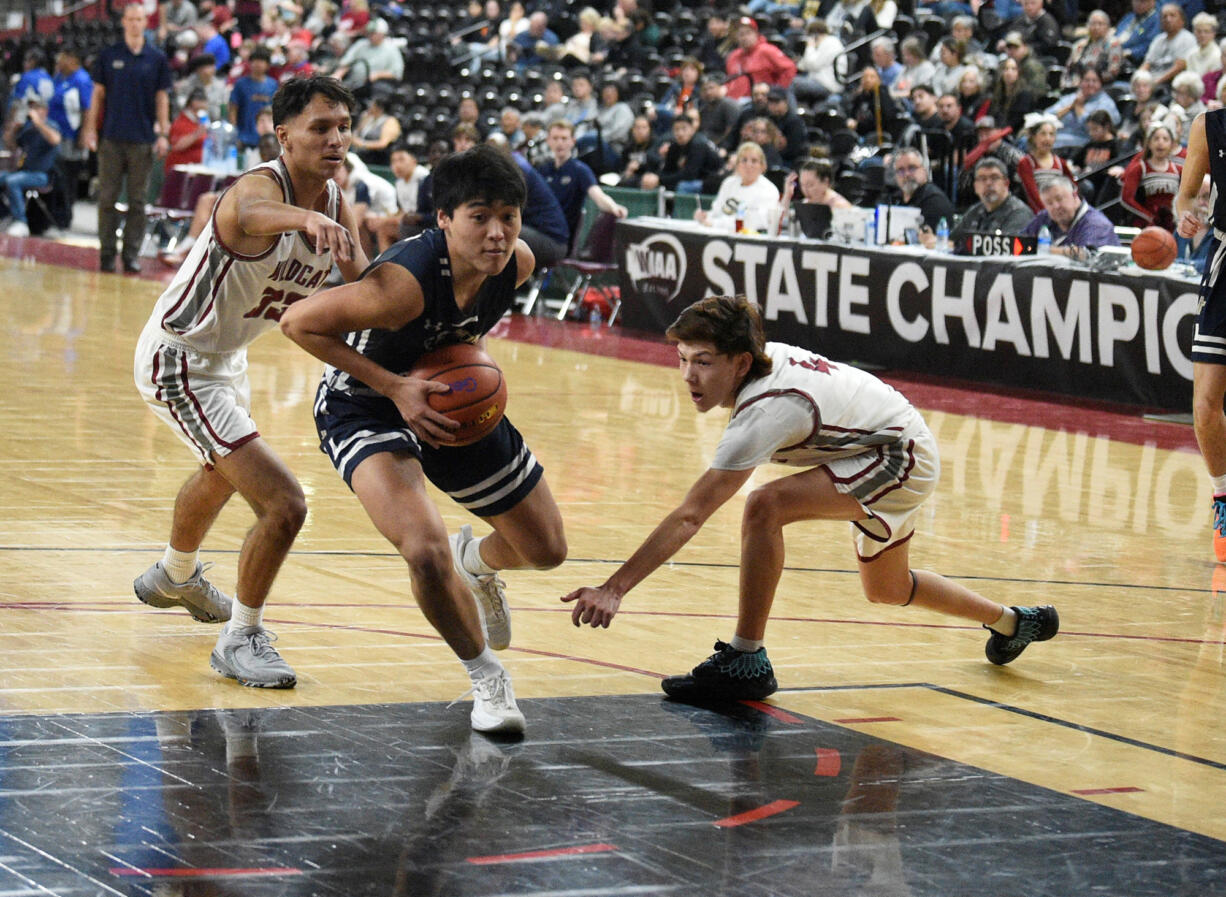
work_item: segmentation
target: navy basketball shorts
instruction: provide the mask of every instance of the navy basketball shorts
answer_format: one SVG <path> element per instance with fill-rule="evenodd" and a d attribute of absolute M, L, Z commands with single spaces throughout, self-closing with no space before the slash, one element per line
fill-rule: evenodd
<path fill-rule="evenodd" d="M 1211 252 L 1200 288 L 1197 318 L 1190 357 L 1193 362 L 1222 365 L 1226 365 L 1226 278 L 1221 270 L 1226 262 L 1226 241 L 1217 240 Z"/>
<path fill-rule="evenodd" d="M 505 417 L 489 435 L 470 445 L 435 449 L 421 442 L 406 424 L 392 401 L 382 396 L 356 396 L 327 390 L 321 386 L 315 401 L 315 418 L 321 448 L 352 490 L 352 474 L 363 460 L 380 452 L 405 453 L 418 459 L 428 480 L 464 508 L 479 517 L 493 517 L 511 510 L 531 492 L 544 473 L 543 468 L 527 447 L 519 431 Z"/>

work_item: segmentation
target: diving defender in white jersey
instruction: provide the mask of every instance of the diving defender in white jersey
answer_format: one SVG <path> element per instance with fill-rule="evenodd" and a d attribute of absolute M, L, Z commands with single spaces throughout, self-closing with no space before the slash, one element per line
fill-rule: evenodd
<path fill-rule="evenodd" d="M 862 588 L 870 602 L 901 606 L 914 605 L 980 622 L 992 632 L 985 648 L 990 662 L 1010 663 L 1030 642 L 1051 639 L 1059 628 L 1054 607 L 1003 607 L 936 573 L 909 568 L 909 546 L 919 508 L 935 486 L 940 471 L 936 442 L 920 415 L 901 394 L 872 375 L 791 345 L 766 343 L 757 307 L 742 297 L 709 297 L 686 308 L 666 333 L 677 344 L 682 377 L 699 414 L 715 408 L 731 408 L 731 417 L 709 468 L 641 546 L 601 587 L 578 589 L 561 599 L 574 602 L 573 623 L 608 627 L 626 593 L 676 553 L 747 480 L 758 465 L 770 461 L 803 469 L 753 490 L 743 512 L 739 607 L 735 636 L 689 674 L 663 680 L 664 692 L 683 701 L 762 699 L 776 690 L 777 684 L 763 645 L 766 625 L 784 562 L 783 526 L 802 520 L 847 520 L 852 523 Z"/>
<path fill-rule="evenodd" d="M 153 607 L 183 606 L 201 622 L 227 621 L 209 661 L 215 670 L 248 686 L 286 688 L 296 685 L 295 673 L 274 648 L 262 623 L 264 603 L 275 577 L 306 517 L 305 497 L 293 474 L 265 443 L 250 415 L 246 348 L 257 336 L 276 326 L 287 307 L 320 289 L 334 262 L 349 281 L 357 278 L 366 265 L 355 221 L 332 180 L 349 149 L 354 97 L 340 82 L 326 76 L 289 80 L 276 91 L 272 104 L 275 131 L 282 155 L 243 174 L 218 200 L 210 220 L 168 289 L 160 297 L 138 343 L 134 367 L 136 384 L 146 402 L 194 452 L 202 466 L 183 484 L 175 503 L 169 540 L 163 558 L 134 581 L 138 598 Z M 254 510 L 257 518 L 240 551 L 235 602 L 205 580 L 197 552 L 221 509 L 237 491 Z"/>

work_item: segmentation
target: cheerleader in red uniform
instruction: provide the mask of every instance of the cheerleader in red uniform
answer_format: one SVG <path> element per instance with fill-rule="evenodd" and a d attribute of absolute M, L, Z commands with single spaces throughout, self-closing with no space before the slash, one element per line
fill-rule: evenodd
<path fill-rule="evenodd" d="M 1017 174 L 1025 194 L 1024 198 L 1036 214 L 1044 210 L 1040 195 L 1043 185 L 1053 178 L 1067 178 L 1077 190 L 1074 172 L 1065 160 L 1053 152 L 1058 121 L 1051 116 L 1038 116 L 1026 129 L 1028 151 L 1017 164 Z"/>
<path fill-rule="evenodd" d="M 1121 202 L 1134 216 L 1133 226 L 1142 227 L 1156 225 L 1173 231 L 1174 225 L 1172 202 L 1179 189 L 1182 167 L 1173 154 L 1178 145 L 1174 133 L 1166 124 L 1152 124 L 1147 132 L 1142 152 L 1129 163 L 1122 178 Z"/>

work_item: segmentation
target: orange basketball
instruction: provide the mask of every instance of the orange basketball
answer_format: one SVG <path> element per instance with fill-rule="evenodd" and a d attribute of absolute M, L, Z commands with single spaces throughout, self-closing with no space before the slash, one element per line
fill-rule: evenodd
<path fill-rule="evenodd" d="M 410 373 L 411 377 L 444 383 L 450 388 L 447 393 L 432 393 L 428 399 L 430 406 L 462 425 L 455 433 L 457 441 L 447 445 L 469 445 L 488 435 L 504 416 L 507 398 L 507 388 L 501 370 L 491 357 L 475 345 L 463 343 L 438 348 L 420 357 Z"/>
<path fill-rule="evenodd" d="M 1150 226 L 1143 229 L 1134 239 L 1131 244 L 1131 255 L 1133 260 L 1139 267 L 1151 270 L 1161 270 L 1167 268 L 1177 259 L 1177 244 L 1171 232 L 1161 227 Z"/>

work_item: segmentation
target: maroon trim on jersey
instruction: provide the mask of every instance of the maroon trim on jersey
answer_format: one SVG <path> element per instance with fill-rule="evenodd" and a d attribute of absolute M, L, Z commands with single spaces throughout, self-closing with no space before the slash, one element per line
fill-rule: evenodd
<path fill-rule="evenodd" d="M 228 255 L 238 260 L 247 261 L 258 261 L 270 255 L 276 248 L 283 234 L 278 234 L 267 250 L 255 255 L 249 255 L 238 252 L 227 245 L 219 233 L 216 217 L 222 198 L 230 190 L 244 177 L 251 175 L 267 175 L 281 186 L 283 197 L 287 195 L 286 183 L 282 180 L 279 172 L 271 168 L 256 168 L 242 174 L 230 185 L 223 192 L 214 205 L 210 218 L 212 224 L 213 238 L 219 247 Z M 292 189 L 287 194 L 292 196 Z"/>
<path fill-rule="evenodd" d="M 169 322 L 183 305 L 193 294 L 195 285 L 207 265 L 209 254 L 207 250 L 202 256 L 197 268 L 192 274 L 179 297 L 163 316 L 161 323 L 164 330 L 171 330 Z"/>
<path fill-rule="evenodd" d="M 224 278 L 231 269 L 236 259 L 230 256 L 226 261 L 222 268 L 214 280 L 209 295 L 209 299 L 201 311 L 193 321 L 192 326 L 193 328 L 197 326 L 207 318 L 215 304 L 216 297 L 224 282 Z"/>
<path fill-rule="evenodd" d="M 155 398 L 166 406 L 169 412 L 189 441 L 198 448 L 203 456 L 207 457 L 209 453 L 199 444 L 181 417 L 176 406 L 165 398 L 162 385 L 160 381 L 160 375 L 162 355 L 162 346 L 154 354 L 152 377 L 151 381 L 155 386 Z"/>
<path fill-rule="evenodd" d="M 876 449 L 876 456 L 864 467 L 858 472 L 848 477 L 836 477 L 832 471 L 828 471 L 833 481 L 837 483 L 852 483 L 863 478 L 885 462 L 884 447 L 878 446 Z"/>
<path fill-rule="evenodd" d="M 789 446 L 777 448 L 776 453 L 794 450 L 805 447 L 817 435 L 821 428 L 821 418 L 820 409 L 814 399 L 807 393 L 795 388 L 786 388 L 777 390 L 770 390 L 748 400 L 737 408 L 734 416 L 762 399 L 792 395 L 803 398 L 810 404 L 815 420 L 814 425 L 807 436 L 802 441 Z"/>
<path fill-rule="evenodd" d="M 914 440 L 909 440 L 905 449 L 908 462 L 894 484 L 875 494 L 870 498 L 864 501 L 865 506 L 877 501 L 894 490 L 901 487 L 907 480 L 917 461 L 914 451 Z"/>
<path fill-rule="evenodd" d="M 888 546 L 878 553 L 869 557 L 861 556 L 857 550 L 857 557 L 860 562 L 867 563 L 871 563 L 882 557 L 889 551 L 908 543 L 910 539 L 914 536 L 915 533 L 913 529 L 907 536 Z M 871 538 L 872 534 L 866 533 Z"/>

